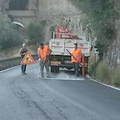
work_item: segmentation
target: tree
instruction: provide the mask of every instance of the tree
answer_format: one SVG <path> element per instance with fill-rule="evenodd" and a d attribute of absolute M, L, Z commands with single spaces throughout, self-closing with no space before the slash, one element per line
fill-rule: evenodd
<path fill-rule="evenodd" d="M 44 40 L 44 25 L 41 23 L 31 23 L 26 29 L 26 35 L 27 35 L 29 39 L 29 43 L 32 44 L 36 44 L 41 43 L 39 42 Z"/>
<path fill-rule="evenodd" d="M 0 49 L 2 50 L 14 47 L 22 43 L 23 40 L 20 34 L 20 33 L 17 32 L 14 28 L 11 22 L 6 16 L 6 18 L 2 18 L 0 15 Z"/>
<path fill-rule="evenodd" d="M 118 17 L 118 14 L 115 8 L 115 0 L 73 0 L 75 1 L 71 0 L 70 0 L 73 4 L 81 10 L 82 10 L 85 15 L 86 13 L 87 18 L 85 23 L 87 24 L 83 26 L 85 26 L 90 23 L 90 27 L 91 27 L 94 33 L 95 37 L 97 37 L 96 45 L 98 50 L 100 54 L 100 58 L 102 58 L 103 53 L 107 51 L 107 49 L 110 44 L 115 38 L 116 36 L 115 21 Z"/>

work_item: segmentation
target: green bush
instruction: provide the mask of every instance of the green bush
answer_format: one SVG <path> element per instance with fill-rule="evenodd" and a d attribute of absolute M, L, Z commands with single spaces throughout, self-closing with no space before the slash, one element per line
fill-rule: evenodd
<path fill-rule="evenodd" d="M 88 68 L 88 71 L 91 76 L 95 76 L 95 64 L 93 63 L 94 64 L 90 64 Z"/>
<path fill-rule="evenodd" d="M 120 69 L 116 69 L 118 70 L 114 70 L 112 77 L 112 83 L 116 86 L 120 86 Z"/>
<path fill-rule="evenodd" d="M 22 37 L 20 34 L 21 33 L 18 33 L 16 29 L 15 30 L 11 22 L 8 18 L 2 18 L 0 15 L 0 49 L 2 50 L 14 47 L 22 43 L 23 38 Z"/>
<path fill-rule="evenodd" d="M 96 76 L 97 80 L 107 83 L 111 83 L 110 79 L 109 70 L 107 66 L 104 62 L 99 62 L 101 63 L 98 63 L 96 70 Z"/>
<path fill-rule="evenodd" d="M 95 75 L 96 65 L 95 56 L 93 55 L 91 55 L 89 59 L 88 67 L 88 71 L 91 76 L 94 77 Z"/>
<path fill-rule="evenodd" d="M 31 23 L 26 29 L 26 35 L 27 35 L 29 39 L 29 43 L 31 44 L 35 44 L 39 43 L 44 40 L 44 25 L 41 23 Z"/>
<path fill-rule="evenodd" d="M 90 35 L 91 33 L 92 32 L 97 39 L 96 42 L 96 46 L 99 53 L 100 58 L 102 61 L 103 53 L 106 52 L 108 47 L 115 38 L 117 34 L 115 26 L 116 21 L 119 17 L 118 9 L 115 8 L 118 7 L 119 9 L 119 1 L 117 0 L 68 0 L 70 1 L 77 7 L 86 15 L 84 20 L 82 20 L 83 26 L 84 27 L 86 31 L 86 26 L 89 25 L 87 28 Z"/>
<path fill-rule="evenodd" d="M 119 73 L 120 69 L 119 67 L 119 69 L 117 68 L 112 67 L 114 68 L 112 68 L 110 67 L 102 61 L 103 62 L 99 62 L 97 65 L 97 68 L 96 65 L 97 64 L 93 63 L 92 59 L 90 60 L 91 62 L 89 65 L 89 72 L 91 76 L 96 78 L 98 81 L 103 82 L 109 84 L 115 85 L 116 86 L 120 86 L 120 71 Z"/>

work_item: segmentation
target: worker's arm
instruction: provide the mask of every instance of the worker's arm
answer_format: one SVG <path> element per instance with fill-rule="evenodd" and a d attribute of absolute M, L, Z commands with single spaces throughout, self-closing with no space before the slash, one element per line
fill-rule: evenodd
<path fill-rule="evenodd" d="M 19 52 L 20 55 L 23 56 L 28 52 L 27 48 L 25 51 L 21 48 Z"/>
<path fill-rule="evenodd" d="M 22 51 L 22 47 L 19 52 L 19 53 L 21 56 L 26 54 L 23 52 Z"/>
<path fill-rule="evenodd" d="M 48 47 L 48 51 L 49 51 L 47 54 L 47 56 L 51 54 L 52 50 Z"/>
<path fill-rule="evenodd" d="M 48 46 L 48 52 L 45 57 L 45 58 L 49 56 L 51 54 L 52 50 L 51 49 L 50 50 Z"/>

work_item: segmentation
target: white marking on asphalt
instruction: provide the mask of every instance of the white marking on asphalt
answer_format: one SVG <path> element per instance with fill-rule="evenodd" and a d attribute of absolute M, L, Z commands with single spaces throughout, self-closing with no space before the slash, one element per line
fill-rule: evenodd
<path fill-rule="evenodd" d="M 83 81 L 85 79 L 83 78 L 42 78 L 44 81 L 44 79 L 47 80 L 53 80 L 66 81 Z"/>
<path fill-rule="evenodd" d="M 6 72 L 10 70 L 14 69 L 21 66 L 22 65 L 17 65 L 12 67 L 11 67 L 0 71 L 0 73 Z M 39 60 L 36 60 L 36 64 L 38 61 Z M 26 69 L 28 69 L 27 67 Z"/>
<path fill-rule="evenodd" d="M 73 73 L 71 74 L 67 71 L 64 70 L 63 72 L 62 70 L 58 73 L 51 73 L 51 78 L 48 78 L 45 76 L 46 77 L 41 79 L 52 80 L 56 80 L 69 81 L 83 81 L 84 79 L 84 77 L 83 76 L 75 77 L 75 75 Z M 66 72 L 67 72 L 67 73 L 66 74 Z"/>
<path fill-rule="evenodd" d="M 120 91 L 120 88 L 114 87 L 115 86 L 105 84 L 93 79 L 88 75 L 85 76 L 90 79 L 90 80 L 102 85 L 116 90 Z"/>
<path fill-rule="evenodd" d="M 59 73 L 51 73 L 51 76 L 52 78 L 44 78 L 44 79 L 50 79 L 50 80 L 63 80 L 64 81 L 64 80 L 67 80 L 67 81 L 81 81 L 84 80 L 84 77 L 80 75 L 79 77 L 75 77 L 74 73 L 73 73 L 74 71 L 73 72 L 72 71 L 68 72 L 68 70 L 65 69 L 61 69 Z M 71 72 L 72 72 L 72 73 Z"/>
<path fill-rule="evenodd" d="M 1 70 L 0 73 L 6 72 L 10 70 L 14 69 L 20 66 L 21 65 L 18 65 L 10 68 L 4 69 L 6 70 Z"/>

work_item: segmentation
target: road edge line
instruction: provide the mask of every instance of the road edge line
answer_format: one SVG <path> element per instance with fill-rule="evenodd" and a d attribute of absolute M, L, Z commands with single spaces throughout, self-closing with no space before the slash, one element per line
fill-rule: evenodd
<path fill-rule="evenodd" d="M 52 80 L 65 81 L 84 81 L 86 79 L 79 79 L 73 78 L 74 79 L 65 78 L 67 79 L 63 78 L 42 78 L 45 80 L 50 80 L 48 79 Z"/>
<path fill-rule="evenodd" d="M 0 73 L 2 73 L 10 70 L 18 67 L 22 65 L 20 64 L 15 66 L 14 66 L 0 71 Z M 38 60 L 35 61 L 38 62 Z"/>
<path fill-rule="evenodd" d="M 113 85 L 108 85 L 106 84 L 93 79 L 88 75 L 85 76 L 90 79 L 92 81 L 102 85 L 116 90 L 120 91 L 120 88 L 112 86 Z"/>
<path fill-rule="evenodd" d="M 0 71 L 0 73 L 2 73 L 10 70 L 16 68 L 20 66 L 21 65 L 16 65 L 18 66 L 11 67 Z"/>

